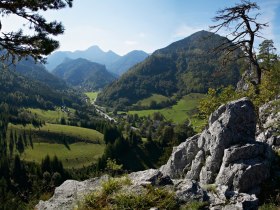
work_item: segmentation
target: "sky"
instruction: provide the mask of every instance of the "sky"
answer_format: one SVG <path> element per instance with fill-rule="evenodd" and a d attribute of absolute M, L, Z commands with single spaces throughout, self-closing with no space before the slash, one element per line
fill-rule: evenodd
<path fill-rule="evenodd" d="M 214 24 L 212 20 L 218 10 L 226 7 L 235 5 L 240 0 L 139 0 L 74 0 L 73 7 L 55 11 L 48 11 L 42 14 L 49 20 L 57 20 L 62 22 L 65 28 L 65 33 L 55 38 L 60 41 L 59 51 L 67 51 L 84 50 L 93 45 L 98 45 L 102 50 L 106 51 L 111 50 L 121 55 L 123 55 L 133 50 L 142 50 L 151 53 L 156 50 L 165 47 L 173 42 L 184 38 L 199 30 L 208 30 L 209 26 Z M 261 22 L 268 22 L 270 26 L 263 31 L 263 36 L 268 39 L 273 39 L 276 46 L 280 52 L 280 0 L 255 0 L 261 8 L 258 20 Z M 3 31 L 22 24 L 17 18 L 9 17 L 3 25 Z M 223 31 L 219 34 L 225 35 Z"/>

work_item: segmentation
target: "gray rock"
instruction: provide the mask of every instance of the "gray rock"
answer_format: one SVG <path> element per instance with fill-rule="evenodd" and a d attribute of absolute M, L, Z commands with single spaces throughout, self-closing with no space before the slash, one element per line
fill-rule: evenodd
<path fill-rule="evenodd" d="M 254 143 L 248 144 L 241 146 L 233 146 L 226 150 L 223 158 L 223 162 L 218 175 L 215 182 L 216 184 L 227 185 L 233 190 L 241 192 L 248 192 L 260 184 L 269 177 L 269 171 L 271 154 L 271 150 L 268 145 L 256 142 Z"/>
<path fill-rule="evenodd" d="M 274 100 L 267 103 L 259 108 L 259 114 L 260 122 L 257 131 L 256 136 L 256 140 L 262 142 L 264 142 L 277 149 L 279 149 L 280 147 L 280 98 Z"/>
<path fill-rule="evenodd" d="M 187 179 L 183 179 L 185 180 L 180 180 L 175 184 L 175 188 L 176 196 L 180 201 L 184 202 L 195 201 L 193 200 L 200 201 L 208 201 L 208 197 L 206 192 L 202 189 L 196 181 Z"/>
<path fill-rule="evenodd" d="M 258 208 L 258 201 L 257 196 L 244 193 L 238 193 L 234 191 L 229 191 L 228 187 L 223 185 L 219 185 L 216 189 L 216 192 L 208 193 L 210 197 L 210 203 L 211 201 L 210 208 L 212 210 L 257 210 Z"/>
<path fill-rule="evenodd" d="M 173 148 L 173 151 L 166 165 L 163 165 L 160 169 L 163 175 L 167 175 L 171 177 L 172 178 L 180 178 L 184 176 L 184 171 L 188 171 L 191 166 L 192 162 L 196 155 L 199 150 L 198 147 L 197 143 L 197 139 L 200 135 L 196 135 L 190 138 L 189 138 L 178 146 Z"/>
<path fill-rule="evenodd" d="M 129 173 L 129 177 L 132 181 L 134 185 L 146 185 L 150 184 L 154 185 L 159 178 L 162 177 L 162 174 L 159 170 L 155 169 L 147 169 L 149 170 L 134 172 L 130 174 Z"/>
<path fill-rule="evenodd" d="M 103 181 L 108 180 L 108 176 L 102 176 L 104 177 L 86 180 L 82 182 L 77 181 L 73 180 L 66 180 L 63 184 L 56 188 L 53 196 L 47 201 L 40 201 L 35 207 L 36 210 L 69 210 L 74 209 L 79 201 L 82 200 L 85 195 L 88 194 L 93 191 L 98 189 Z"/>
<path fill-rule="evenodd" d="M 166 165 L 162 166 L 159 170 L 164 174 L 174 178 L 185 177 L 189 179 L 197 180 L 202 184 L 207 184 L 214 183 L 221 167 L 224 155 L 224 151 L 232 146 L 245 144 L 249 142 L 254 142 L 256 127 L 256 119 L 253 105 L 247 98 L 243 98 L 219 107 L 209 118 L 209 124 L 207 129 L 206 129 L 200 134 L 188 139 L 173 150 L 172 154 Z"/>

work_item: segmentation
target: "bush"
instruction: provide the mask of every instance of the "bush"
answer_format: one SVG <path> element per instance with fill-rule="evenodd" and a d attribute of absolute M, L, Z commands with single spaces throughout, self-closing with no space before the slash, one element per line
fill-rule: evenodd
<path fill-rule="evenodd" d="M 182 209 L 179 210 L 199 210 L 206 209 L 206 208 L 209 204 L 206 202 L 192 201 L 194 202 L 191 202 L 187 204 L 180 208 Z"/>
<path fill-rule="evenodd" d="M 126 177 L 120 178 L 111 178 L 107 181 L 102 184 L 102 188 L 98 191 L 94 192 L 90 194 L 85 198 L 84 202 L 79 209 L 108 209 L 117 210 L 130 209 L 145 210 L 154 207 L 161 209 L 166 209 L 175 210 L 180 208 L 175 197 L 175 194 L 165 189 L 161 188 L 156 188 L 152 186 L 148 186 L 142 190 L 136 192 L 131 189 L 127 190 L 122 190 L 122 187 L 128 186 L 132 184 L 130 179 Z"/>

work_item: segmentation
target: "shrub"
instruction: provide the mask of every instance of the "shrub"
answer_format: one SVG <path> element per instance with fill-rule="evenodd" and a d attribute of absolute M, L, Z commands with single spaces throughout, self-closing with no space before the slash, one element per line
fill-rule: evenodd
<path fill-rule="evenodd" d="M 132 189 L 126 190 L 121 190 L 123 187 L 131 185 L 131 180 L 126 177 L 120 178 L 111 178 L 107 181 L 103 183 L 101 189 L 86 196 L 84 202 L 79 209 L 85 210 L 96 209 L 120 210 L 127 209 L 131 209 L 144 210 L 154 207 L 161 209 L 168 209 L 173 210 L 180 209 L 174 193 L 162 188 L 156 188 L 152 186 L 148 186 L 140 191 L 133 191 Z"/>

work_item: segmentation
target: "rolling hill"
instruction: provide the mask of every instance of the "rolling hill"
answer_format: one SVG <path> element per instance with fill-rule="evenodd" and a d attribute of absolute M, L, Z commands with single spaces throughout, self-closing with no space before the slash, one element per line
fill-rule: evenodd
<path fill-rule="evenodd" d="M 73 87 L 81 89 L 84 91 L 93 91 L 102 88 L 117 78 L 111 73 L 107 71 L 105 66 L 85 59 L 80 58 L 74 60 L 68 59 L 54 69 L 53 74 L 60 78 L 64 80 Z"/>
<path fill-rule="evenodd" d="M 170 97 L 175 94 L 180 97 L 192 92 L 201 93 L 207 92 L 208 88 L 215 88 L 224 85 L 236 85 L 240 77 L 240 65 L 236 62 L 228 62 L 226 66 L 223 63 L 223 52 L 213 52 L 213 49 L 225 41 L 226 38 L 207 31 L 199 31 L 186 38 L 173 43 L 166 47 L 156 51 L 142 62 L 136 65 L 129 70 L 118 80 L 114 82 L 103 90 L 99 95 L 97 99 L 97 103 L 104 105 L 117 107 L 119 109 L 129 106 L 140 100 L 148 97 L 154 94 L 159 94 Z"/>
<path fill-rule="evenodd" d="M 143 61 L 144 60 L 148 57 L 148 54 L 146 52 L 137 50 L 134 50 L 125 55 L 121 57 L 117 60 L 111 64 L 107 67 L 110 71 L 116 74 L 121 75 L 127 71 L 130 68 L 138 63 Z"/>

